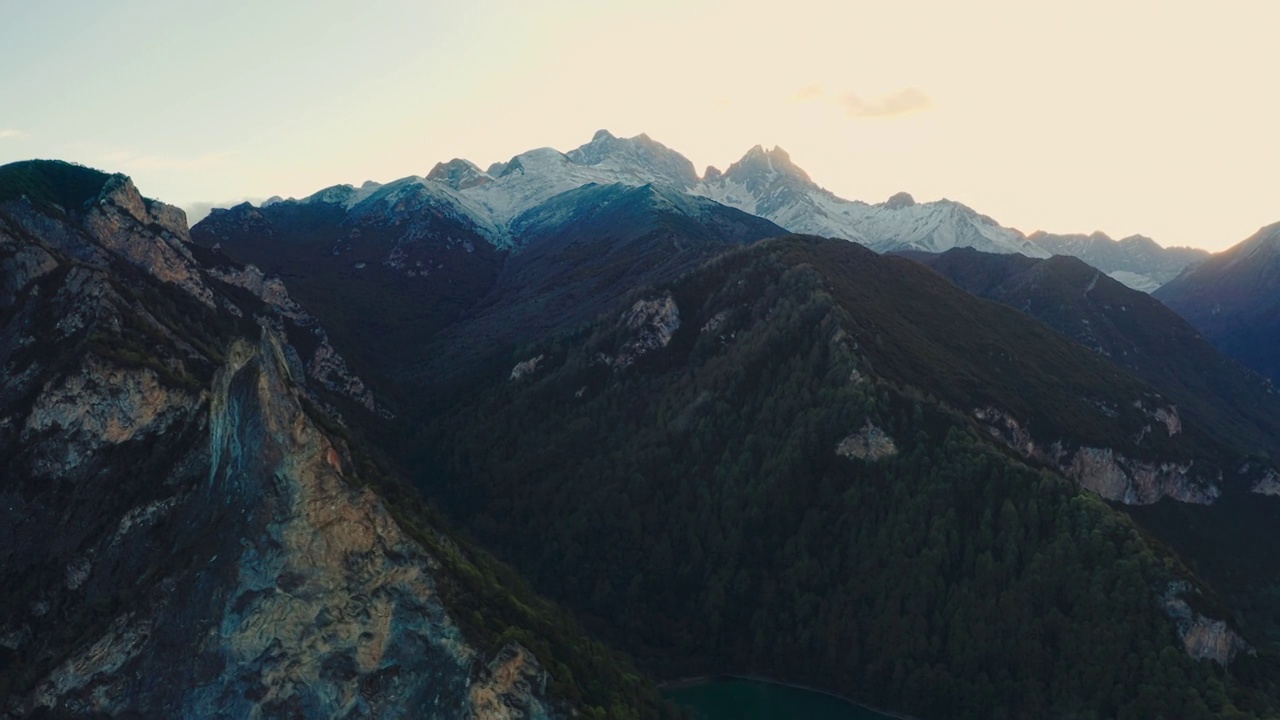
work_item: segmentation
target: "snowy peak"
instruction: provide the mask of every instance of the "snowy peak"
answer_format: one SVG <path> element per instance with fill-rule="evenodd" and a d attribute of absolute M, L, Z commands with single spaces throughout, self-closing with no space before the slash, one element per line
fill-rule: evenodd
<path fill-rule="evenodd" d="M 298 202 L 305 204 L 325 204 L 338 205 L 348 208 L 355 206 L 372 195 L 383 186 L 373 181 L 366 181 L 358 189 L 350 184 L 335 185 L 321 190 L 298 201 L 291 198 L 283 200 L 276 196 L 263 203 L 263 207 L 279 203 Z"/>
<path fill-rule="evenodd" d="M 1048 252 L 1057 255 L 1069 255 L 1079 258 L 1132 288 L 1149 292 L 1177 276 L 1187 265 L 1207 257 L 1207 252 L 1189 248 L 1163 248 L 1150 238 L 1142 235 L 1132 235 L 1116 241 L 1104 233 L 1097 231 L 1090 234 L 1054 234 L 1038 231 L 1027 237 L 1030 242 Z"/>
<path fill-rule="evenodd" d="M 861 215 L 851 212 L 871 248 L 880 252 L 911 249 L 929 252 L 942 252 L 957 247 L 971 247 L 985 252 L 1018 253 L 1032 257 L 1047 257 L 1048 253 L 1032 244 L 1017 230 L 1001 226 L 994 220 L 961 203 L 945 199 L 919 204 L 907 193 L 898 193 L 887 201 L 875 206 L 863 206 Z"/>
<path fill-rule="evenodd" d="M 914 206 L 916 203 L 912 195 L 906 192 L 897 192 L 881 205 L 887 209 L 894 210 Z"/>
<path fill-rule="evenodd" d="M 909 249 L 940 253 L 953 247 L 973 247 L 987 252 L 1024 254 L 1037 257 L 1048 256 L 1046 252 L 1027 242 L 1020 232 L 1007 228 L 961 204 L 947 200 L 918 204 L 910 194 L 902 192 L 877 205 L 843 199 L 820 187 L 779 146 L 769 151 L 757 144 L 721 175 L 710 171 L 694 192 L 720 202 L 769 219 L 793 232 L 840 238 L 858 242 L 880 252 Z"/>
<path fill-rule="evenodd" d="M 596 132 L 591 141 L 566 154 L 568 159 L 581 166 L 596 168 L 625 176 L 629 176 L 643 183 L 661 183 L 684 189 L 697 183 L 697 175 L 691 162 L 681 154 L 653 140 L 643 133 L 631 138 L 619 138 L 603 129 Z"/>
<path fill-rule="evenodd" d="M 754 146 L 724 171 L 709 165 L 700 180 L 689 159 L 644 134 L 624 139 L 602 128 L 588 142 L 566 153 L 547 147 L 527 151 L 483 169 L 460 157 L 436 164 L 425 178 L 407 178 L 387 186 L 369 182 L 359 188 L 348 185 L 330 187 L 306 199 L 372 213 L 375 204 L 363 205 L 376 196 L 379 213 L 430 210 L 462 220 L 498 247 L 513 248 L 522 245 L 519 217 L 563 193 L 590 185 L 650 186 L 666 200 L 683 195 L 699 196 L 765 219 L 792 232 L 839 238 L 861 243 L 877 251 L 912 250 L 943 252 L 954 247 L 970 247 L 992 253 L 1019 253 L 1033 257 L 1067 254 L 1079 257 L 1131 285 L 1147 290 L 1155 282 L 1148 266 L 1162 257 L 1159 278 L 1171 277 L 1191 259 L 1163 249 L 1139 235 L 1117 242 L 1099 232 L 1089 236 L 1049 236 L 1043 232 L 1029 238 L 962 204 L 947 199 L 921 203 L 904 191 L 876 204 L 843 199 L 817 185 L 782 147 Z M 1128 259 L 1112 262 L 1103 257 L 1119 253 Z"/>
<path fill-rule="evenodd" d="M 565 154 L 548 147 L 527 151 L 515 156 L 503 166 L 497 177 L 506 177 L 518 173 L 522 175 L 544 173 L 553 173 L 571 162 Z"/>
<path fill-rule="evenodd" d="M 491 176 L 469 161 L 462 159 L 456 158 L 446 163 L 437 163 L 427 176 L 427 179 L 439 181 L 456 190 L 461 190 L 486 184 L 494 180 Z"/>
<path fill-rule="evenodd" d="M 807 173 L 792 162 L 788 153 L 780 147 L 775 146 L 772 150 L 767 151 L 759 144 L 752 148 L 737 162 L 732 164 L 724 174 L 725 178 L 745 185 L 770 183 L 779 180 L 786 180 L 805 185 L 813 184 Z"/>

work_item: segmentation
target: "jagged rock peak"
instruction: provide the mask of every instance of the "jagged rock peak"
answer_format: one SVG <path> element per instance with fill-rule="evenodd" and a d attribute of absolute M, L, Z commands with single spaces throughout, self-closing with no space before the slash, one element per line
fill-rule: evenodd
<path fill-rule="evenodd" d="M 720 179 L 724 174 L 716 167 L 712 165 L 708 165 L 703 175 L 703 181 L 710 182 Z"/>
<path fill-rule="evenodd" d="M 302 202 L 310 204 L 311 203 L 337 204 L 341 205 L 349 203 L 356 194 L 355 188 L 349 184 L 340 184 L 323 189 L 305 198 Z"/>
<path fill-rule="evenodd" d="M 884 204 L 885 208 L 896 209 L 914 206 L 916 203 L 912 195 L 904 191 L 905 192 L 899 192 L 891 196 Z"/>
<path fill-rule="evenodd" d="M 596 166 L 621 171 L 635 176 L 643 181 L 659 181 L 681 186 L 691 186 L 697 182 L 696 172 L 691 162 L 681 154 L 654 140 L 644 133 L 628 138 L 619 138 L 604 129 L 597 131 L 590 142 L 570 151 L 566 155 L 573 163 L 583 166 Z"/>
<path fill-rule="evenodd" d="M 791 157 L 782 147 L 774 146 L 772 150 L 765 150 L 763 145 L 756 145 L 742 155 L 742 159 L 733 164 L 723 173 L 727 176 L 738 176 L 742 174 L 775 173 L 798 179 L 803 182 L 810 183 L 809 174 L 792 162 Z"/>
<path fill-rule="evenodd" d="M 792 162 L 788 153 L 778 145 L 771 150 L 765 150 L 762 145 L 756 144 L 738 162 L 733 164 L 725 173 L 726 176 L 748 176 L 771 173 L 792 177 L 806 183 L 812 183 L 807 173 Z"/>
<path fill-rule="evenodd" d="M 427 179 L 442 182 L 457 190 L 483 185 L 492 181 L 492 178 L 472 162 L 460 158 L 455 158 L 446 163 L 442 162 L 436 164 L 428 174 Z"/>
<path fill-rule="evenodd" d="M 128 176 L 118 173 L 110 176 L 105 183 L 96 200 L 98 206 L 113 205 L 142 225 L 155 224 L 186 242 L 190 239 L 186 213 L 180 208 L 143 197 Z"/>

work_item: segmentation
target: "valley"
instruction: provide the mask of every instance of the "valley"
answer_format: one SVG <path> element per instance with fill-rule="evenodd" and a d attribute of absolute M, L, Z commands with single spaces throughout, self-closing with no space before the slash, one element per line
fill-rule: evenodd
<path fill-rule="evenodd" d="M 604 131 L 570 154 L 536 150 L 485 170 L 456 159 L 424 176 L 215 211 L 189 231 L 179 211 L 143 197 L 126 177 L 55 162 L 0 167 L 5 271 L 5 424 L 9 542 L 4 623 L 7 712 L 177 712 L 184 715 L 411 714 L 439 706 L 440 716 L 681 717 L 657 684 L 693 676 L 765 677 L 915 717 L 1271 717 L 1280 706 L 1280 571 L 1270 550 L 1280 518 L 1276 457 L 1280 406 L 1271 380 L 1230 358 L 1164 304 L 1074 257 L 1055 256 L 961 205 L 917 204 L 908 196 L 858 207 L 824 194 L 779 150 L 754 150 L 727 171 L 696 176 L 687 160 L 645 136 L 621 140 Z M 672 692 L 702 713 L 878 718 L 826 695 L 735 680 Z M 199 682 L 154 690 L 127 678 L 157 672 L 163 662 Z M 71 523 L 81 534 L 60 547 L 31 542 L 34 524 Z M 822 216 L 852 223 L 823 237 L 791 231 Z"/>

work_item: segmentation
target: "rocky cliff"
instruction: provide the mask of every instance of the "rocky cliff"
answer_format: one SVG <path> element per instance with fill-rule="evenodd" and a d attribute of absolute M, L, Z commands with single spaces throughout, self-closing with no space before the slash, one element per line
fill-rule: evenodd
<path fill-rule="evenodd" d="M 0 716 L 548 718 L 588 709 L 568 670 L 591 673 L 563 651 L 548 660 L 546 648 L 565 645 L 545 621 L 533 632 L 529 615 L 543 606 L 519 587 L 517 603 L 494 586 L 492 566 L 417 516 L 386 504 L 368 458 L 342 432 L 336 407 L 372 408 L 373 400 L 311 319 L 278 284 L 190 245 L 182 216 L 141 197 L 126 177 L 105 176 L 98 194 L 55 204 L 27 196 L 0 202 L 0 361 L 6 369 L 0 401 Z M 640 684 L 654 714 L 664 714 L 651 688 Z M 488 617 L 503 620 L 504 634 L 490 631 Z"/>

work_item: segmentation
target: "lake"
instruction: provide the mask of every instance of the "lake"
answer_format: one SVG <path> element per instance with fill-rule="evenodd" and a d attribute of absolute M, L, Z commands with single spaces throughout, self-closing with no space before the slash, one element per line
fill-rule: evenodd
<path fill-rule="evenodd" d="M 665 693 L 674 702 L 694 709 L 703 720 L 891 720 L 890 716 L 884 715 L 823 693 L 767 682 L 735 678 L 724 678 L 687 684 L 672 688 Z"/>

